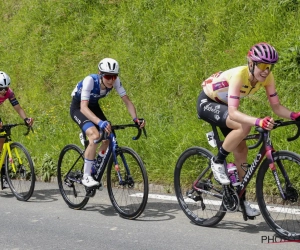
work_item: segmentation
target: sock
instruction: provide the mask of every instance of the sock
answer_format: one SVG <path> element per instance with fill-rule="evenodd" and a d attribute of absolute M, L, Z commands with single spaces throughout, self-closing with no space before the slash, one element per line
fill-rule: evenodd
<path fill-rule="evenodd" d="M 214 162 L 222 164 L 222 162 L 223 164 L 225 160 L 229 153 L 228 151 L 227 153 L 227 151 L 222 148 L 224 147 L 220 147 L 219 151 L 217 155 L 217 156 L 214 157 Z"/>
<path fill-rule="evenodd" d="M 90 176 L 91 174 L 91 169 L 94 162 L 94 160 L 90 160 L 85 158 L 84 161 L 84 177 L 83 175 L 84 179 L 86 176 Z"/>

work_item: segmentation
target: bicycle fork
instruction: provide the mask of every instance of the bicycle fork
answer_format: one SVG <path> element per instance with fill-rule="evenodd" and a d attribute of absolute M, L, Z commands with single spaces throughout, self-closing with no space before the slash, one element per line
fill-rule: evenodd
<path fill-rule="evenodd" d="M 7 144 L 5 144 L 3 150 L 2 154 L 5 156 L 7 152 L 8 153 L 8 157 L 9 163 L 10 163 L 12 168 L 10 169 L 14 172 L 12 173 L 16 173 L 17 169 L 12 156 L 11 146 L 10 148 L 11 143 Z M 23 164 L 20 156 L 16 147 L 13 150 L 18 160 L 18 163 L 22 165 Z"/>
<path fill-rule="evenodd" d="M 118 177 L 119 183 L 119 184 L 123 186 L 127 184 L 131 187 L 134 185 L 134 182 L 132 177 L 127 163 L 125 157 L 120 148 L 119 149 L 116 143 L 116 148 L 112 151 L 113 155 L 113 157 L 114 167 Z M 117 158 L 117 154 L 119 154 L 121 158 L 123 164 L 125 168 L 125 179 L 122 178 L 121 172 L 119 167 L 119 163 Z"/>
<path fill-rule="evenodd" d="M 284 178 L 285 182 L 285 190 L 283 189 L 278 175 L 277 170 L 272 154 L 272 151 L 270 154 L 268 151 L 267 156 L 269 163 L 269 167 L 272 172 L 273 175 L 278 189 L 283 200 L 287 201 L 288 200 L 292 202 L 297 202 L 298 198 L 298 193 L 291 183 L 287 173 L 284 168 L 283 164 L 280 159 L 277 159 L 276 162 Z"/>

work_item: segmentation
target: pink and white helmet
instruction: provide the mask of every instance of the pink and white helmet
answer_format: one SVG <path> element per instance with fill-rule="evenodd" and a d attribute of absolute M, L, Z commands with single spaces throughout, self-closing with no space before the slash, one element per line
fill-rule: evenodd
<path fill-rule="evenodd" d="M 254 44 L 256 45 L 252 46 L 248 53 L 248 57 L 253 61 L 258 63 L 275 64 L 278 60 L 278 54 L 274 47 L 267 43 L 261 42 L 263 43 Z"/>

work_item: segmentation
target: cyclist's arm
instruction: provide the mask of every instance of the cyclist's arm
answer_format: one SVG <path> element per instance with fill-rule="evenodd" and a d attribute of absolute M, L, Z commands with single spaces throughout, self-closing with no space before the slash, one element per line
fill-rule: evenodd
<path fill-rule="evenodd" d="M 288 119 L 290 119 L 291 111 L 282 105 L 280 103 L 279 98 L 276 91 L 274 78 L 272 77 L 270 82 L 266 87 L 265 85 L 266 94 L 267 94 L 270 105 L 274 113 L 280 117 Z"/>
<path fill-rule="evenodd" d="M 85 78 L 82 83 L 81 96 L 80 109 L 81 113 L 85 115 L 89 120 L 96 124 L 97 124 L 101 121 L 100 120 L 88 107 L 91 94 L 92 91 L 94 86 L 94 81 L 92 77 L 90 76 L 85 77 Z"/>
<path fill-rule="evenodd" d="M 127 95 L 124 95 L 122 98 L 123 101 L 126 106 L 128 111 L 130 114 L 132 118 L 133 119 L 137 117 L 136 111 L 135 107 Z"/>
<path fill-rule="evenodd" d="M 130 114 L 133 120 L 136 124 L 139 124 L 140 128 L 143 128 L 145 125 L 145 121 L 144 119 L 141 123 L 138 119 L 140 118 L 138 117 L 137 116 L 135 107 L 127 95 L 123 95 L 125 96 L 122 96 L 122 99 L 128 110 L 128 111 Z"/>
<path fill-rule="evenodd" d="M 82 114 L 83 114 L 91 121 L 95 124 L 98 124 L 100 121 L 100 119 L 90 110 L 88 106 L 89 102 L 89 101 L 86 100 L 82 100 L 80 104 L 80 110 Z"/>
<path fill-rule="evenodd" d="M 228 92 L 228 114 L 230 119 L 236 122 L 241 123 L 247 124 L 252 126 L 256 124 L 255 123 L 257 119 L 256 117 L 253 117 L 239 111 L 238 109 L 240 102 L 240 90 L 242 86 L 243 83 L 240 77 L 236 76 L 231 79 L 230 80 Z"/>
<path fill-rule="evenodd" d="M 27 117 L 24 110 L 23 109 L 20 105 L 21 104 L 18 104 L 12 107 L 15 109 L 15 110 L 23 120 Z"/>

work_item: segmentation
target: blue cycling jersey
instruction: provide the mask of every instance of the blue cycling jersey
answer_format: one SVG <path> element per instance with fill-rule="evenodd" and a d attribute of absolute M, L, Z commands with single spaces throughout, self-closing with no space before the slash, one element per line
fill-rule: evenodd
<path fill-rule="evenodd" d="M 101 82 L 102 76 L 98 74 L 91 74 L 78 83 L 73 91 L 71 95 L 75 98 L 74 99 L 80 102 L 82 100 L 88 100 L 90 105 L 98 105 L 98 103 L 99 99 L 104 97 L 107 96 L 112 89 L 115 88 L 119 95 L 122 97 L 126 95 L 126 92 L 120 81 L 119 77 L 118 76 L 114 83 L 113 88 L 109 88 L 101 89 Z"/>

